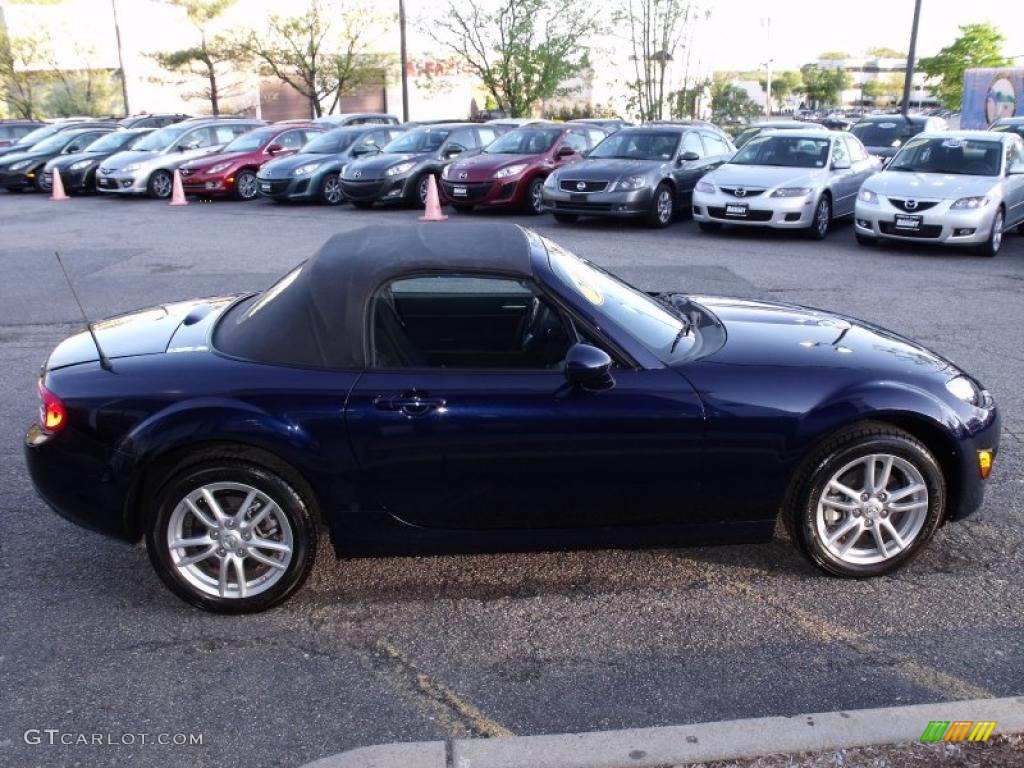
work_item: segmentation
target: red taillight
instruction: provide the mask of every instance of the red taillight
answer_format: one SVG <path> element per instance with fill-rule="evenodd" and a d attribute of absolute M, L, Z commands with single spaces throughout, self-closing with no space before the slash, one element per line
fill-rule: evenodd
<path fill-rule="evenodd" d="M 38 383 L 39 394 L 41 399 L 39 420 L 42 427 L 49 432 L 56 432 L 62 429 L 66 422 L 66 410 L 62 401 L 45 387 L 40 379 Z"/>

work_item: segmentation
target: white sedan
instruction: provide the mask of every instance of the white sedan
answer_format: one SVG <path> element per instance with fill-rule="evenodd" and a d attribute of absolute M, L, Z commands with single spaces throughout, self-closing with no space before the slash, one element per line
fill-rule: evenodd
<path fill-rule="evenodd" d="M 855 214 L 855 235 L 861 245 L 871 245 L 882 239 L 938 243 L 953 246 L 972 246 L 982 255 L 995 256 L 1001 247 L 1004 232 L 1018 225 L 1024 233 L 1024 141 L 1014 134 L 983 131 L 921 133 L 907 142 L 884 170 L 865 181 L 858 195 Z"/>

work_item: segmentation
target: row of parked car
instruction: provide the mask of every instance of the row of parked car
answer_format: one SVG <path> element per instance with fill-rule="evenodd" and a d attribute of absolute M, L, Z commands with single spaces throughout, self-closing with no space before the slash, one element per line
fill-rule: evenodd
<path fill-rule="evenodd" d="M 180 170 L 186 194 L 249 200 L 262 196 L 279 202 L 314 201 L 333 206 L 347 201 L 359 208 L 393 204 L 424 205 L 430 178 L 439 180 L 440 197 L 460 213 L 492 207 L 553 214 L 558 222 L 571 223 L 583 216 L 638 218 L 655 227 L 667 227 L 677 212 L 689 210 L 703 232 L 714 232 L 725 226 L 764 226 L 801 231 L 812 238 L 825 238 L 834 219 L 853 217 L 856 241 L 867 246 L 885 238 L 968 246 L 990 256 L 999 251 L 1005 231 L 1024 226 L 1024 142 L 1016 130 L 949 132 L 932 117 L 870 116 L 849 132 L 830 131 L 817 123 L 773 121 L 751 126 L 734 139 L 713 124 L 700 121 L 669 121 L 622 127 L 622 121 L 509 121 L 403 124 L 388 115 L 349 115 L 268 125 L 253 119 L 188 118 L 158 129 L 101 123 L 65 126 L 19 153 L 16 145 L 0 150 L 0 184 L 12 191 L 31 186 L 46 191 L 58 172 L 66 190 L 169 198 L 174 170 Z"/>

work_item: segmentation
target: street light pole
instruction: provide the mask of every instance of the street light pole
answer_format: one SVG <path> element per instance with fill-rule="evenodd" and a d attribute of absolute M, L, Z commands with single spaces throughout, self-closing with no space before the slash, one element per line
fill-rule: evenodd
<path fill-rule="evenodd" d="M 901 113 L 905 119 L 908 111 L 913 78 L 915 72 L 916 50 L 919 22 L 921 7 L 921 0 L 915 0 L 915 6 L 908 55 L 901 109 Z"/>
<path fill-rule="evenodd" d="M 117 0 L 111 0 L 113 19 L 117 48 L 119 64 L 119 71 L 121 83 L 124 110 L 126 115 L 130 115 L 131 111 L 129 105 L 124 63 L 124 59 L 122 43 L 117 10 Z"/>
<path fill-rule="evenodd" d="M 402 92 L 402 106 L 403 122 L 409 122 L 409 105 L 407 63 L 406 22 L 405 5 L 403 0 L 399 0 L 400 49 L 401 82 Z"/>
<path fill-rule="evenodd" d="M 766 29 L 768 54 L 766 64 L 767 69 L 766 88 L 766 117 L 770 118 L 772 113 L 772 67 L 773 61 L 771 57 L 771 39 L 770 35 L 771 25 L 771 17 L 766 17 L 762 19 L 762 24 Z"/>

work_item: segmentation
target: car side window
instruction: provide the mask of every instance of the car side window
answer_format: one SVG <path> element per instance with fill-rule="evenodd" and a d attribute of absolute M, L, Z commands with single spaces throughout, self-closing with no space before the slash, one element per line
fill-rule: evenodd
<path fill-rule="evenodd" d="M 456 146 L 465 149 L 471 149 L 476 147 L 476 137 L 473 129 L 460 129 L 452 132 L 447 141 L 446 147 L 451 148 Z"/>
<path fill-rule="evenodd" d="M 844 161 L 849 159 L 849 157 L 843 137 L 836 137 L 833 142 L 831 157 L 833 163 Z"/>
<path fill-rule="evenodd" d="M 681 150 L 683 154 L 690 152 L 696 153 L 700 158 L 704 157 L 704 149 L 700 138 L 697 132 L 691 131 L 684 134 Z"/>
<path fill-rule="evenodd" d="M 596 129 L 587 129 L 586 132 L 589 138 L 592 147 L 596 147 L 608 135 L 606 132 Z"/>
<path fill-rule="evenodd" d="M 570 130 L 565 135 L 562 144 L 570 147 L 578 153 L 587 151 L 589 147 L 586 137 L 582 131 L 574 130 Z"/>
<path fill-rule="evenodd" d="M 478 127 L 476 131 L 479 141 L 479 146 L 485 147 L 497 138 L 497 133 L 493 128 L 485 127 Z"/>
<path fill-rule="evenodd" d="M 468 274 L 435 274 L 396 279 L 376 293 L 371 309 L 370 342 L 373 367 L 383 369 L 522 370 L 552 370 L 560 367 L 572 342 L 562 314 L 528 281 L 510 278 Z"/>
<path fill-rule="evenodd" d="M 1008 173 L 1010 168 L 1014 163 L 1024 160 L 1024 143 L 1019 139 L 1015 139 L 1007 142 L 1005 157 L 1005 166 L 1004 172 Z"/>
<path fill-rule="evenodd" d="M 298 130 L 289 131 L 278 136 L 272 143 L 278 144 L 286 149 L 298 149 L 304 142 L 305 132 Z"/>
<path fill-rule="evenodd" d="M 842 137 L 848 148 L 849 153 L 852 163 L 861 162 L 868 159 L 868 155 L 863 146 L 857 138 L 851 135 L 846 135 Z"/>
<path fill-rule="evenodd" d="M 706 132 L 701 132 L 701 137 L 708 156 L 719 156 L 728 154 L 729 150 L 727 144 L 718 136 L 714 134 Z"/>
<path fill-rule="evenodd" d="M 201 148 L 213 145 L 215 143 L 213 130 L 209 128 L 200 128 L 189 132 L 182 136 L 177 145 L 190 149 Z M 230 141 L 230 137 L 223 140 Z"/>

